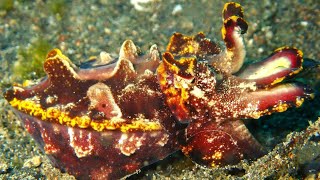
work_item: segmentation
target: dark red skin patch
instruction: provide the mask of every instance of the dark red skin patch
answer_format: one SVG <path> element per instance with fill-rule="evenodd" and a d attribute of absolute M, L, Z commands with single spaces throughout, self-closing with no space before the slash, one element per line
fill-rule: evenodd
<path fill-rule="evenodd" d="M 81 179 L 96 179 L 103 174 L 108 179 L 117 179 L 122 177 L 127 174 L 131 174 L 148 164 L 153 163 L 176 151 L 177 147 L 174 141 L 168 141 L 164 146 L 154 145 L 161 140 L 164 132 L 156 132 L 152 133 L 142 132 L 136 132 L 128 133 L 128 136 L 145 136 L 145 140 L 141 143 L 149 145 L 147 146 L 142 146 L 133 154 L 129 156 L 122 154 L 116 146 L 123 133 L 118 131 L 100 132 L 84 129 L 72 128 L 58 124 L 54 124 L 38 120 L 28 115 L 19 112 L 17 113 L 24 124 L 28 127 L 28 131 L 31 135 L 45 152 L 55 167 L 57 167 Z M 70 144 L 72 139 L 76 141 L 71 144 L 77 144 L 77 147 L 85 149 L 92 148 L 91 155 L 79 158 Z M 167 133 L 169 139 L 174 139 L 175 137 Z"/>
<path fill-rule="evenodd" d="M 230 135 L 223 131 L 212 130 L 210 131 L 201 131 L 188 139 L 187 145 L 182 148 L 183 152 L 189 156 L 193 161 L 201 165 L 208 166 L 208 165 L 215 166 L 221 166 L 229 164 L 233 164 L 243 158 L 240 150 L 236 144 L 236 140 L 235 142 Z"/>

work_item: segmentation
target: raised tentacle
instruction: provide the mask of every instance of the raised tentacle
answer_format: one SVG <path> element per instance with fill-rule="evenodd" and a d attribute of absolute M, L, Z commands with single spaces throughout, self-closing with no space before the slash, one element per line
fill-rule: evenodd
<path fill-rule="evenodd" d="M 289 107 L 300 107 L 306 99 L 311 99 L 314 97 L 313 90 L 309 87 L 300 83 L 287 83 L 281 84 L 276 86 L 269 89 L 263 89 L 251 92 L 250 92 L 242 97 L 246 98 L 247 103 L 255 104 L 255 105 L 251 112 L 247 112 L 246 116 L 257 119 L 263 115 L 269 115 L 275 112 L 282 112 L 286 111 Z"/>
<path fill-rule="evenodd" d="M 257 86 L 268 87 L 276 84 L 282 81 L 287 78 L 291 77 L 296 74 L 300 72 L 303 68 L 302 66 L 303 60 L 301 51 L 295 48 L 284 47 L 278 49 L 272 54 L 267 58 L 262 61 L 252 64 L 240 71 L 237 75 L 238 77 L 256 82 Z"/>
<path fill-rule="evenodd" d="M 217 69 L 223 71 L 227 73 L 235 73 L 240 69 L 243 64 L 246 53 L 242 35 L 246 33 L 248 26 L 247 22 L 243 18 L 243 11 L 240 4 L 234 3 L 228 3 L 224 6 L 223 13 L 223 26 L 221 30 L 223 39 L 227 48 L 220 54 L 212 60 L 212 65 Z"/>

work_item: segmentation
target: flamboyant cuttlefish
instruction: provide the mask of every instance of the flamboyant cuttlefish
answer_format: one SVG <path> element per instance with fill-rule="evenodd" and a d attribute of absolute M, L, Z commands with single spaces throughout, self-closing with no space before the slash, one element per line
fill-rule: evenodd
<path fill-rule="evenodd" d="M 117 59 L 104 52 L 100 56 L 77 67 L 56 48 L 48 54 L 43 66 L 47 76 L 35 85 L 23 86 L 15 86 L 3 94 L 23 122 L 25 127 L 44 151 L 55 166 L 79 178 L 104 179 L 120 178 L 131 174 L 143 167 L 161 159 L 180 149 L 197 164 L 211 167 L 237 163 L 243 158 L 254 159 L 264 154 L 264 150 L 247 129 L 241 120 L 243 118 L 258 118 L 263 115 L 285 111 L 288 107 L 301 105 L 305 99 L 313 98 L 312 90 L 305 85 L 291 81 L 286 83 L 282 80 L 291 78 L 302 70 L 302 52 L 295 48 L 284 47 L 278 49 L 266 59 L 242 68 L 245 56 L 244 44 L 242 36 L 249 27 L 243 17 L 243 10 L 238 3 L 227 3 L 223 10 L 223 20 L 222 35 L 226 48 L 222 50 L 202 33 L 190 37 L 177 33 L 172 36 L 166 52 L 160 57 L 156 45 L 152 46 L 148 54 L 142 56 L 131 40 L 124 41 Z"/>

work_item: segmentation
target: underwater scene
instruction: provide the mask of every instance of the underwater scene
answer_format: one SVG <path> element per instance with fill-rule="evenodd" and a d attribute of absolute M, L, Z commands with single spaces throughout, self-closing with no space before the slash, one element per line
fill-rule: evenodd
<path fill-rule="evenodd" d="M 47 0 L 28 1 L 18 0 L 0 0 L 0 179 L 320 179 L 320 45 L 319 41 L 320 19 L 319 14 L 320 4 L 317 0 L 284 2 L 267 0 L 260 2 L 243 0 L 235 2 L 222 1 L 160 0 L 93 0 L 89 1 Z"/>

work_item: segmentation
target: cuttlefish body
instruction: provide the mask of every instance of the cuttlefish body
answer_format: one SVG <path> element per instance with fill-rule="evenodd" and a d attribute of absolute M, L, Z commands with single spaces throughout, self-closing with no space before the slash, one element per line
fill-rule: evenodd
<path fill-rule="evenodd" d="M 302 70 L 302 52 L 298 49 L 286 47 L 280 48 L 267 58 L 243 68 L 243 63 L 246 55 L 242 36 L 246 31 L 248 26 L 243 17 L 243 11 L 240 5 L 235 3 L 226 3 L 223 12 L 222 36 L 226 46 L 225 50 L 221 50 L 217 45 L 200 33 L 195 36 L 185 36 L 176 32 L 172 37 L 166 51 L 161 57 L 157 48 L 154 44 L 144 56 L 131 40 L 126 40 L 120 48 L 119 57 L 114 58 L 105 52 L 78 67 L 57 49 L 50 51 L 44 63 L 44 70 L 47 76 L 34 84 L 16 85 L 3 94 L 21 120 L 25 128 L 38 143 L 40 147 L 56 167 L 73 175 L 80 179 L 116 179 L 133 174 L 143 167 L 160 160 L 180 149 L 197 164 L 211 167 L 237 163 L 244 158 L 253 159 L 262 155 L 266 152 L 250 133 L 241 119 L 254 119 L 276 112 L 282 112 L 293 106 L 299 107 L 305 99 L 313 98 L 312 90 L 306 86 L 293 81 L 293 77 Z"/>
<path fill-rule="evenodd" d="M 252 159 L 263 155 L 265 151 L 248 130 L 241 119 L 251 118 L 256 119 L 264 115 L 268 115 L 274 112 L 282 112 L 293 106 L 299 107 L 304 100 L 312 97 L 312 90 L 306 86 L 296 82 L 283 82 L 283 80 L 291 78 L 302 70 L 302 52 L 295 48 L 283 47 L 276 50 L 268 57 L 261 61 L 242 68 L 246 54 L 242 36 L 249 27 L 243 17 L 243 11 L 240 5 L 235 3 L 226 3 L 223 12 L 223 19 L 222 36 L 226 46 L 226 50 L 221 50 L 218 46 L 205 37 L 203 32 L 191 37 L 177 33 L 173 35 L 167 48 L 167 52 L 163 54 L 163 60 L 158 69 L 158 77 L 161 88 L 166 97 L 167 104 L 180 122 L 189 124 L 179 138 L 182 151 L 194 161 L 201 165 L 210 166 L 233 164 L 237 163 L 244 158 Z"/>

